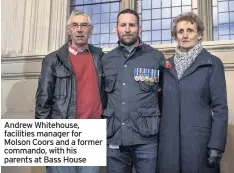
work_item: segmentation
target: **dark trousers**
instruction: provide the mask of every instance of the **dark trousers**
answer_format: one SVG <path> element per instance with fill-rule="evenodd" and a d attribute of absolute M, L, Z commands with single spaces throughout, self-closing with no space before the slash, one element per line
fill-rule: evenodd
<path fill-rule="evenodd" d="M 79 166 L 81 167 L 75 166 L 50 166 L 48 167 L 47 168 L 47 173 L 99 173 L 99 167 L 95 166 Z"/>
<path fill-rule="evenodd" d="M 156 173 L 157 155 L 157 150 L 158 144 L 155 142 L 156 143 L 139 145 L 127 146 L 122 146 L 118 149 L 113 149 L 108 146 L 107 153 L 107 165 L 108 173 L 131 173 L 132 167 L 133 166 L 134 166 L 137 173 Z"/>

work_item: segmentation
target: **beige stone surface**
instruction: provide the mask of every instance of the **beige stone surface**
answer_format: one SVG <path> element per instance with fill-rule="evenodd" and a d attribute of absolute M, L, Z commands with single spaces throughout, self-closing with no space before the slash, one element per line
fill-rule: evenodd
<path fill-rule="evenodd" d="M 2 97 L 1 108 L 2 108 L 1 112 L 2 118 L 7 119 L 30 119 L 34 118 L 35 99 L 35 95 L 38 81 L 37 79 L 23 79 L 21 80 L 3 80 L 2 83 Z"/>
<path fill-rule="evenodd" d="M 28 118 L 34 118 L 35 96 L 36 89 L 41 66 L 41 61 L 44 56 L 50 52 L 55 50 L 61 46 L 66 40 L 66 20 L 69 13 L 69 0 L 2 0 L 1 3 L 2 6 L 1 11 L 2 18 L 1 23 L 1 54 L 2 52 L 1 63 L 2 67 L 1 72 L 2 77 L 1 84 L 1 118 Z M 233 159 L 234 160 L 234 81 L 234 41 L 212 41 L 208 42 L 203 42 L 204 47 L 213 54 L 220 57 L 225 67 L 225 71 L 228 97 L 229 113 L 229 122 L 227 144 L 225 153 L 222 162 L 222 173 L 232 173 L 234 169 Z M 45 167 L 1 167 L 2 173 L 45 173 Z M 168 45 L 158 45 L 153 47 L 157 48 L 164 53 L 166 57 L 172 56 L 176 44 L 170 44 Z M 124 0 L 120 9 L 129 8 L 127 7 L 134 8 L 135 4 L 132 0 Z M 102 173 L 106 172 L 104 167 L 101 172 Z M 109 51 L 111 49 L 105 49 L 105 51 Z M 206 21 L 209 23 L 210 19 Z"/>
<path fill-rule="evenodd" d="M 1 0 L 2 8 L 1 34 L 2 38 L 1 53 L 5 55 L 15 54 L 16 55 L 24 53 L 30 53 L 47 52 L 55 50 L 61 46 L 65 41 L 67 37 L 66 30 L 66 22 L 69 11 L 68 0 Z"/>
<path fill-rule="evenodd" d="M 31 172 L 31 167 L 23 167 L 19 166 L 15 167 L 11 167 L 1 166 L 1 173 L 33 173 L 35 172 Z M 40 173 L 44 173 L 46 172 L 42 172 Z"/>

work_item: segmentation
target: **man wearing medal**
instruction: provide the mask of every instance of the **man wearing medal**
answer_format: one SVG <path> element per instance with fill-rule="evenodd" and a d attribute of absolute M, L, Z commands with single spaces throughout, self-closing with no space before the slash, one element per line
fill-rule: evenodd
<path fill-rule="evenodd" d="M 113 50 L 104 55 L 102 59 L 104 81 L 105 85 L 105 90 L 107 94 L 107 107 L 103 112 L 102 116 L 107 120 L 107 136 L 108 140 L 107 155 L 107 163 L 108 173 L 129 173 L 133 165 L 138 173 L 156 173 L 157 152 L 158 140 L 158 127 L 160 119 L 159 103 L 158 98 L 158 84 L 154 79 L 158 73 L 155 73 L 159 70 L 160 64 L 164 61 L 164 57 L 162 53 L 148 45 L 142 43 L 138 35 L 140 34 L 141 28 L 139 25 L 139 17 L 137 13 L 130 9 L 125 9 L 118 14 L 117 19 L 116 34 L 117 32 L 119 40 L 118 42 L 119 46 Z"/>

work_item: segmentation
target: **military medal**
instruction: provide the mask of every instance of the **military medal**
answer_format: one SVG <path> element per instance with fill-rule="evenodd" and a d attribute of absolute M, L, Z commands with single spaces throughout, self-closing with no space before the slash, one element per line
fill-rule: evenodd
<path fill-rule="evenodd" d="M 134 79 L 135 77 L 135 81 L 139 81 L 139 76 L 135 76 Z"/>
<path fill-rule="evenodd" d="M 140 78 L 140 73 L 139 68 L 135 68 L 134 75 L 134 77 L 135 81 L 139 81 L 140 80 L 139 76 Z"/>
<path fill-rule="evenodd" d="M 153 78 L 154 73 L 154 69 L 150 69 L 150 74 L 149 81 L 153 83 L 154 81 L 154 76 Z"/>
<path fill-rule="evenodd" d="M 145 71 L 145 81 L 148 82 L 149 80 L 149 73 L 150 69 L 145 69 L 146 73 Z"/>
<path fill-rule="evenodd" d="M 154 79 L 156 83 L 159 81 L 159 70 L 154 70 L 155 72 Z"/>
<path fill-rule="evenodd" d="M 144 81 L 144 77 L 145 79 L 144 74 L 144 69 L 142 68 L 140 68 L 140 78 L 139 76 L 140 81 Z"/>

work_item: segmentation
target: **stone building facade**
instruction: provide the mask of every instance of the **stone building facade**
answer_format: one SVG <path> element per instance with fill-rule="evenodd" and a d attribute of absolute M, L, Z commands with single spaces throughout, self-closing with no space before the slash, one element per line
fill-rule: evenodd
<path fill-rule="evenodd" d="M 2 0 L 1 44 L 1 65 L 2 69 L 1 74 L 1 96 L 1 117 L 8 119 L 15 118 L 19 119 L 34 118 L 35 93 L 41 68 L 41 62 L 44 56 L 50 52 L 55 50 L 67 41 L 66 26 L 66 20 L 70 13 L 70 0 Z M 228 95 L 229 113 L 229 121 L 227 147 L 222 162 L 222 173 L 229 173 L 233 172 L 234 168 L 233 162 L 234 158 L 234 93 L 234 40 L 220 41 L 212 41 L 212 5 L 211 7 L 212 0 L 198 0 L 197 9 L 197 13 L 204 22 L 206 27 L 203 44 L 205 48 L 213 54 L 221 58 L 223 64 L 224 62 Z M 2 173 L 45 173 L 45 167 L 2 167 Z M 159 45 L 151 45 L 161 51 L 168 57 L 174 53 L 175 44 L 163 44 Z M 132 0 L 121 0 L 121 9 L 129 8 L 136 9 L 136 1 Z M 109 51 L 111 48 L 105 48 L 104 51 Z"/>

